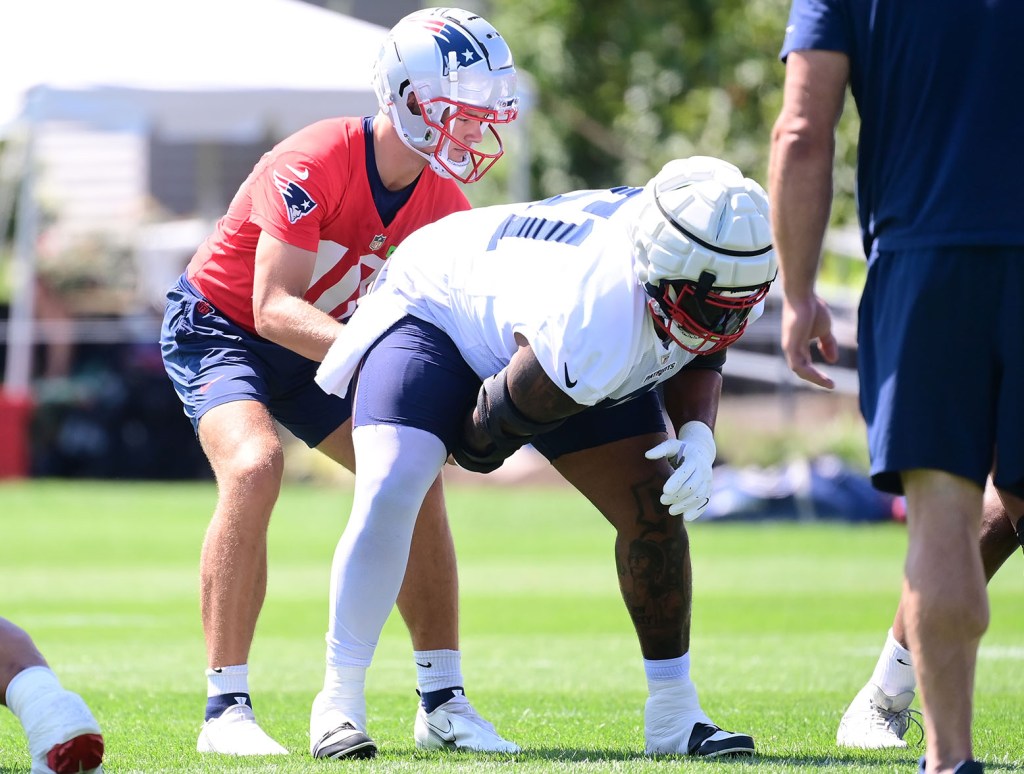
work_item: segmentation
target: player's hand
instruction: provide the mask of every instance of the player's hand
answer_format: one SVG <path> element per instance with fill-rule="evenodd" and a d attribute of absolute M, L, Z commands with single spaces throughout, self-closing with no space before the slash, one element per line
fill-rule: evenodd
<path fill-rule="evenodd" d="M 691 521 L 703 514 L 709 502 L 712 485 L 712 467 L 717 451 L 711 428 L 702 422 L 692 421 L 683 425 L 676 439 L 667 440 L 646 452 L 647 459 L 667 459 L 676 469 L 664 485 L 660 503 L 669 506 L 670 515 L 682 515 L 686 521 Z"/>
<path fill-rule="evenodd" d="M 813 341 L 826 363 L 834 364 L 839 360 L 838 343 L 832 331 L 831 316 L 828 306 L 817 295 L 797 300 L 785 298 L 782 313 L 781 344 L 788 364 L 792 371 L 802 379 L 828 389 L 834 388 L 834 382 L 828 374 L 816 367 L 811 358 L 810 346 Z"/>

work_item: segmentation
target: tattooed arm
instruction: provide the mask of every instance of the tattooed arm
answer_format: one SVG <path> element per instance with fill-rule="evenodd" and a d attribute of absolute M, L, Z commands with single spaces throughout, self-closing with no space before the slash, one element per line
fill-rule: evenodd
<path fill-rule="evenodd" d="M 453 452 L 455 459 L 462 467 L 479 472 L 491 472 L 501 465 L 505 459 L 532 439 L 535 435 L 554 429 L 568 417 L 586 408 L 571 399 L 544 372 L 528 344 L 520 342 L 521 346 L 505 369 L 485 381 L 480 390 L 476 407 L 467 414 L 463 430 L 462 447 Z"/>

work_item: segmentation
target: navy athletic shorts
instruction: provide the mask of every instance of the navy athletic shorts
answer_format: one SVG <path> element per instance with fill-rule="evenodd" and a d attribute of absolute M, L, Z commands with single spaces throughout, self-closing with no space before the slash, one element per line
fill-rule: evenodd
<path fill-rule="evenodd" d="M 318 363 L 248 331 L 233 323 L 216 309 L 182 276 L 169 292 L 161 333 L 161 350 L 165 368 L 196 432 L 201 417 L 213 407 L 234 401 L 251 400 L 264 404 L 275 419 L 310 447 L 315 447 L 351 417 L 351 400 L 326 393 L 314 381 Z"/>
<path fill-rule="evenodd" d="M 993 468 L 995 485 L 1024 497 L 1024 317 L 1021 300 L 1024 293 L 1024 247 L 953 248 L 945 247 L 879 253 L 871 262 L 859 312 L 859 344 L 860 404 L 867 425 L 873 485 L 886 492 L 902 493 L 901 470 L 936 469 L 967 478 L 982 486 Z"/>
<path fill-rule="evenodd" d="M 451 453 L 459 443 L 466 414 L 475 406 L 481 382 L 462 357 L 453 341 L 439 328 L 418 318 L 406 317 L 399 321 L 373 346 L 364 359 L 358 379 L 353 419 L 354 425 L 393 424 L 418 428 L 437 436 Z M 644 434 L 665 431 L 665 425 L 657 392 L 653 390 L 623 403 L 589 408 L 570 418 L 555 430 L 536 437 L 532 445 L 551 461 L 569 453 Z"/>

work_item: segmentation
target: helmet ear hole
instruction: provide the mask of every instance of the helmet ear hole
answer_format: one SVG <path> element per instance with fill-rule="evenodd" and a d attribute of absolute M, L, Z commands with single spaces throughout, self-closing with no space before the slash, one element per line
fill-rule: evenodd
<path fill-rule="evenodd" d="M 410 114 L 414 116 L 421 116 L 422 112 L 419 105 L 419 102 L 414 92 L 410 90 L 406 99 L 406 106 Z"/>

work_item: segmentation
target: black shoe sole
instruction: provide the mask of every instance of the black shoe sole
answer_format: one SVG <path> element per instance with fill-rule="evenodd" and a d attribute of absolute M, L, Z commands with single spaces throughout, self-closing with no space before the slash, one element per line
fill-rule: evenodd
<path fill-rule="evenodd" d="M 375 757 L 377 753 L 377 746 L 367 735 L 360 733 L 355 733 L 337 742 L 327 745 L 318 744 L 312 752 L 314 758 L 323 759 L 327 758 L 336 759 L 369 759 Z M 336 732 L 336 730 L 324 735 L 324 740 Z"/>

